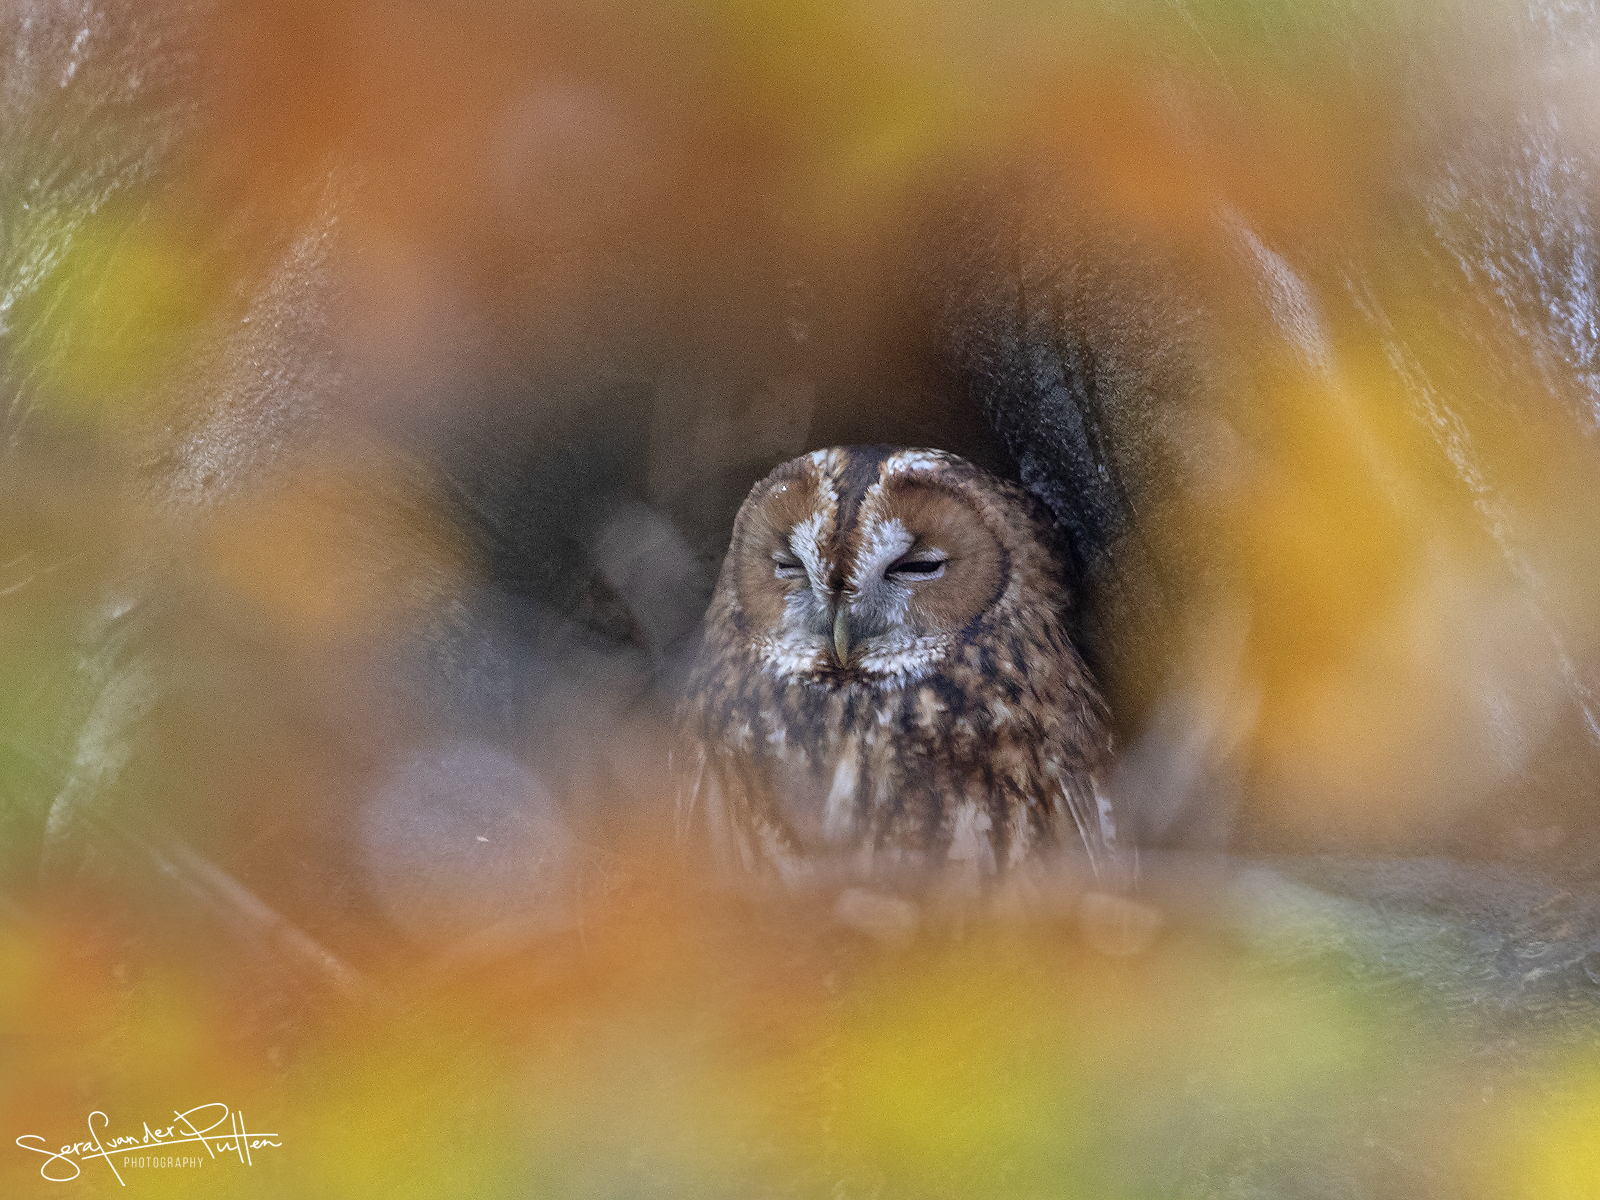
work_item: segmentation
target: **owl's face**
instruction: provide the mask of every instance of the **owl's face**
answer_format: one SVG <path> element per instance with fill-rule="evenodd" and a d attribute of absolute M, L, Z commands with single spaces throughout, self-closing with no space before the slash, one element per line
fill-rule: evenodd
<path fill-rule="evenodd" d="M 976 469 L 938 450 L 820 450 L 781 466 L 750 494 L 736 523 L 730 552 L 737 603 L 755 654 L 765 668 L 782 677 L 832 685 L 852 680 L 880 687 L 900 687 L 925 676 L 945 661 L 973 622 L 1001 601 L 1013 576 L 1003 514 L 974 488 L 961 486 L 963 474 Z"/>

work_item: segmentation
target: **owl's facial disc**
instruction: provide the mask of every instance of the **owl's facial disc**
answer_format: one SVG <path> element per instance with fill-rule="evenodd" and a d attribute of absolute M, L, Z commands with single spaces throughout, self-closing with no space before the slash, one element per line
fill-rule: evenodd
<path fill-rule="evenodd" d="M 981 503 L 935 476 L 947 460 L 924 452 L 901 452 L 875 461 L 841 451 L 822 451 L 782 466 L 754 491 L 741 512 L 730 551 L 738 597 L 758 654 L 769 668 L 782 675 L 828 683 L 842 670 L 880 686 L 901 686 L 925 675 L 946 658 L 972 621 L 1000 595 L 1007 558 Z"/>
<path fill-rule="evenodd" d="M 837 590 L 833 558 L 838 506 L 837 493 L 826 474 L 808 457 L 784 465 L 753 491 L 737 520 L 729 556 L 734 567 L 736 593 L 758 653 L 768 667 L 784 675 L 809 676 L 831 665 Z"/>

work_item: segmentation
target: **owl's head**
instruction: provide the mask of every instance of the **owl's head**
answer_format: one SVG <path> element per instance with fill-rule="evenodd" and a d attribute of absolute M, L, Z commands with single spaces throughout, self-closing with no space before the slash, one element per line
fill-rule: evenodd
<path fill-rule="evenodd" d="M 938 450 L 853 447 L 819 450 L 781 465 L 753 488 L 738 514 L 719 589 L 742 639 L 764 668 L 783 678 L 830 684 L 852 681 L 887 687 L 902 687 L 934 671 L 987 622 L 1016 610 L 1027 578 L 1054 575 L 1042 561 L 1038 525 L 1025 493 L 956 456 Z"/>

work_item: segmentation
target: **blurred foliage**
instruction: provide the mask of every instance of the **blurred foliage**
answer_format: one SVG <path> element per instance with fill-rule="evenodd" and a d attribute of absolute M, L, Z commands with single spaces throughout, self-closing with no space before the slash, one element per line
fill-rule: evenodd
<path fill-rule="evenodd" d="M 1588 1196 L 1600 1188 L 1592 990 L 1580 919 L 1526 939 L 1577 950 L 1526 970 L 1492 912 L 1414 928 L 1377 902 L 1255 939 L 1177 923 L 1143 956 L 1101 957 L 1065 926 L 984 924 L 887 952 L 803 906 L 780 911 L 684 887 L 659 844 L 576 930 L 448 971 L 371 914 L 345 820 L 395 747 L 485 729 L 639 841 L 666 837 L 661 694 L 673 666 L 594 554 L 601 532 L 674 533 L 712 557 L 748 481 L 822 428 L 938 430 L 954 405 L 927 364 L 905 282 L 1021 176 L 1019 234 L 995 257 L 1010 272 L 1028 235 L 1053 252 L 1091 240 L 1204 286 L 1159 310 L 1206 349 L 1201 402 L 1150 433 L 1198 484 L 1151 504 L 1149 540 L 1195 606 L 1213 571 L 1248 602 L 1250 688 L 1223 697 L 1251 734 L 1248 769 L 1282 824 L 1314 844 L 1381 831 L 1432 839 L 1527 763 L 1566 765 L 1551 730 L 1599 645 L 1591 363 L 1536 321 L 1586 318 L 1538 269 L 1582 275 L 1593 249 L 1472 197 L 1590 186 L 1572 153 L 1548 179 L 1460 132 L 1536 125 L 1500 95 L 1540 80 L 1507 6 L 1220 0 L 1132 3 L 670 0 L 654 5 L 104 5 L 25 24 L 28 2 L 0 10 L 8 45 L 0 112 L 0 1141 L 34 1131 L 59 1146 L 98 1108 L 123 1132 L 185 1105 L 224 1101 L 285 1143 L 259 1158 L 129 1179 L 157 1196 L 906 1197 Z M 3 1145 L 0 1192 L 124 1195 L 102 1163 L 68 1186 L 41 1181 L 35 1157 Z M 163 851 L 173 827 L 263 895 L 220 900 Z M 1126 277 L 1074 261 L 1056 276 L 1080 305 Z M 925 194 L 972 184 L 973 210 L 929 230 Z M 291 938 L 269 901 L 358 964 L 365 980 Z M 38 878 L 53 804 L 67 825 L 65 877 Z M 669 574 L 645 553 L 627 561 L 636 591 L 660 591 Z M 1578 772 L 1556 780 L 1559 805 L 1590 797 Z M 1554 842 L 1531 811 L 1532 855 Z M 674 598 L 705 592 L 686 566 Z M 1133 317 L 1108 316 L 1113 351 Z"/>
<path fill-rule="evenodd" d="M 216 278 L 210 278 L 199 256 L 175 232 L 116 208 L 80 215 L 47 211 L 10 232 L 18 253 L 50 265 L 35 287 L 22 296 L 8 315 L 14 330 L 11 370 L 27 380 L 34 402 L 46 408 L 50 419 L 67 424 L 93 422 L 108 399 L 136 405 L 150 403 L 163 374 L 174 371 L 186 353 L 194 353 L 197 328 L 216 306 Z"/>
<path fill-rule="evenodd" d="M 1569 1200 L 1592 1195 L 1600 1188 L 1600 1152 L 1594 1134 L 1600 1115 L 1600 1077 L 1591 1054 L 1577 1053 L 1557 1068 L 1553 1096 L 1540 1102 L 1524 1102 L 1520 1123 L 1519 1152 L 1507 1156 L 1506 1194 L 1522 1197 L 1548 1197 Z"/>
<path fill-rule="evenodd" d="M 93 465 L 67 458 L 49 462 L 13 460 L 0 467 L 0 892 L 13 895 L 30 890 L 39 865 L 46 813 L 75 756 L 79 725 L 93 701 L 93 691 L 79 674 L 85 626 L 123 526 L 103 478 Z"/>
<path fill-rule="evenodd" d="M 1339 1177 L 1385 1196 L 1397 1178 L 1432 1180 L 1440 1195 L 1502 1195 L 1502 1172 L 1526 1160 L 1525 1195 L 1576 1195 L 1593 1170 L 1582 1121 L 1592 1117 L 1592 1082 L 1582 1070 L 1535 1088 L 1519 1066 L 1561 1049 L 1561 1029 L 1523 1025 L 1518 1056 L 1480 1058 L 1484 1025 L 1456 1019 L 1412 987 L 1364 987 L 1365 963 L 1337 952 L 1288 965 L 1277 955 L 1180 928 L 1135 959 L 1105 959 L 1051 925 L 986 926 L 889 952 L 774 910 L 758 914 L 634 872 L 631 886 L 590 919 L 581 943 L 540 943 L 464 976 L 382 975 L 362 1004 L 285 991 L 242 964 L 211 957 L 212 939 L 128 930 L 112 937 L 85 913 L 6 930 L 0 1028 L 29 1033 L 7 1039 L 8 1077 L 30 1085 L 0 1089 L 0 1119 L 8 1130 L 75 1139 L 90 1108 L 106 1111 L 114 1134 L 199 1102 L 225 1102 L 283 1141 L 248 1165 L 221 1160 L 197 1170 L 133 1171 L 138 1186 L 171 1196 L 600 1196 L 995 1197 L 1312 1194 Z M 8 1194 L 35 1195 L 37 1160 L 4 1157 Z M 103 1163 L 87 1162 L 82 1187 L 115 1186 Z"/>

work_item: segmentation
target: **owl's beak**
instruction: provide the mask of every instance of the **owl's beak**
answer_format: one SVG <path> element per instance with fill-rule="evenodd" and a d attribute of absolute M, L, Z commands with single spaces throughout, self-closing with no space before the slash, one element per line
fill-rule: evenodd
<path fill-rule="evenodd" d="M 838 663 L 842 666 L 848 662 L 850 646 L 849 639 L 849 631 L 846 605 L 841 600 L 835 614 L 833 626 L 833 640 Z"/>

